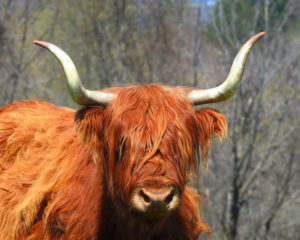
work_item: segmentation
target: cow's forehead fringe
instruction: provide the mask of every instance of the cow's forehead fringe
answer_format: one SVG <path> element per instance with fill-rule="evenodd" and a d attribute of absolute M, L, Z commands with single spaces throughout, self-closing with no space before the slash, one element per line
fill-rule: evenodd
<path fill-rule="evenodd" d="M 193 158 L 193 142 L 196 140 L 194 135 L 196 134 L 195 127 L 196 121 L 193 108 L 186 97 L 183 90 L 179 88 L 170 88 L 158 85 L 149 85 L 147 86 L 139 86 L 121 89 L 115 101 L 107 108 L 105 119 L 108 121 L 107 136 L 114 139 L 117 145 L 121 143 L 117 141 L 124 141 L 131 146 L 131 156 L 140 154 L 141 148 L 146 151 L 144 153 L 144 159 L 150 158 L 160 149 L 166 156 L 168 151 L 173 157 L 176 151 L 184 161 Z M 195 147 L 199 144 L 194 144 Z"/>

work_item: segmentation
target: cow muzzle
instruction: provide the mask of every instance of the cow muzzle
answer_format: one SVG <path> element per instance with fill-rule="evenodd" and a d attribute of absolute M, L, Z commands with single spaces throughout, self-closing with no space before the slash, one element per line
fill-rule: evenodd
<path fill-rule="evenodd" d="M 150 219 L 160 219 L 168 216 L 170 213 L 178 208 L 180 203 L 180 196 L 179 191 L 176 187 L 170 186 L 158 188 L 143 187 L 139 187 L 134 190 L 132 195 L 131 204 L 134 210 L 140 212 L 146 217 Z"/>

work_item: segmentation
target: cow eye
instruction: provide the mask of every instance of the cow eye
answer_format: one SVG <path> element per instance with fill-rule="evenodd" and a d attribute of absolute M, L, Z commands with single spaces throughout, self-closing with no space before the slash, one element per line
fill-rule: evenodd
<path fill-rule="evenodd" d="M 126 146 L 124 142 L 122 141 L 120 141 L 119 147 L 117 152 L 116 150 L 117 155 L 115 159 L 119 162 L 120 162 L 126 150 Z"/>
<path fill-rule="evenodd" d="M 121 156 L 125 153 L 126 149 L 126 145 L 124 144 L 122 144 L 120 150 Z"/>

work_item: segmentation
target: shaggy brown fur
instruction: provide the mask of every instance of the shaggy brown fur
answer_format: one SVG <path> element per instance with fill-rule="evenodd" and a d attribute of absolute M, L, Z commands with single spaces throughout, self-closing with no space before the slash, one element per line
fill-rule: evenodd
<path fill-rule="evenodd" d="M 200 217 L 199 211 L 200 197 L 193 188 L 187 186 L 187 172 L 198 169 L 201 148 L 203 159 L 206 159 L 211 136 L 216 135 L 221 138 L 226 132 L 226 118 L 212 109 L 202 109 L 195 112 L 186 97 L 185 91 L 179 88 L 170 88 L 157 85 L 150 85 L 107 90 L 117 93 L 118 97 L 105 109 L 98 107 L 85 107 L 76 113 L 70 109 L 56 106 L 37 100 L 17 102 L 0 108 L 0 239 L 165 239 L 197 239 L 202 231 L 210 234 L 210 230 Z M 165 184 L 178 186 L 181 193 L 181 206 L 166 218 L 154 222 L 131 210 L 130 201 L 133 188 L 148 183 L 158 187 Z"/>

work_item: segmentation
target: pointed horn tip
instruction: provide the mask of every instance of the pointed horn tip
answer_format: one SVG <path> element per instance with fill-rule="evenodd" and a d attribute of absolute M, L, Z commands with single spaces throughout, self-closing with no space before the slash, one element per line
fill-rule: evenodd
<path fill-rule="evenodd" d="M 45 48 L 49 48 L 49 47 L 51 44 L 47 42 L 43 41 L 35 40 L 32 42 L 37 45 L 41 46 Z"/>
<path fill-rule="evenodd" d="M 251 44 L 253 44 L 260 38 L 266 34 L 266 32 L 262 32 L 258 33 L 252 37 L 246 42 L 249 42 Z"/>

